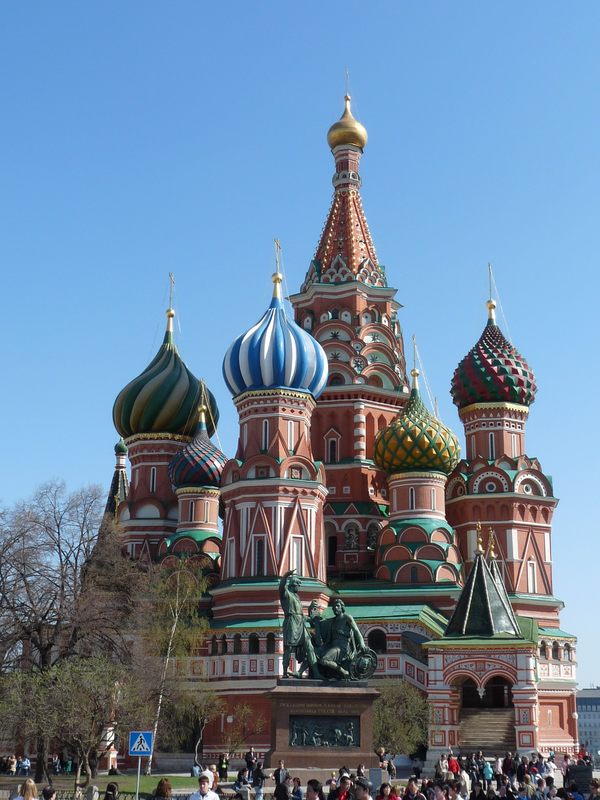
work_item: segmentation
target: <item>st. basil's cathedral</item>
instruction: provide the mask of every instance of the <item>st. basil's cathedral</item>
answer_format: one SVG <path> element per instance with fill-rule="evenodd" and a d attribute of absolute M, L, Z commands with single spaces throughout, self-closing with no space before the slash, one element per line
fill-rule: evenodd
<path fill-rule="evenodd" d="M 491 298 L 483 332 L 453 372 L 450 391 L 464 430 L 464 453 L 455 434 L 428 409 L 420 393 L 417 368 L 408 374 L 397 300 L 377 256 L 361 202 L 360 164 L 368 133 L 353 116 L 347 95 L 343 116 L 329 128 L 328 141 L 335 163 L 333 201 L 301 291 L 289 297 L 295 319 L 286 311 L 279 268 L 273 276 L 272 300 L 258 322 L 232 342 L 224 357 L 223 376 L 240 418 L 237 451 L 229 458 L 211 440 L 220 418 L 215 397 L 183 361 L 174 341 L 172 308 L 168 308 L 165 338 L 153 361 L 118 394 L 112 414 L 120 438 L 107 508 L 121 524 L 129 557 L 176 564 L 181 557 L 192 558 L 208 578 L 206 611 L 211 629 L 201 650 L 176 666 L 191 681 L 209 681 L 226 700 L 230 711 L 205 731 L 205 752 L 225 750 L 226 728 L 243 702 L 268 721 L 252 743 L 259 754 L 269 750 L 269 693 L 282 673 L 282 613 L 278 591 L 280 577 L 293 568 L 302 578 L 300 597 L 306 608 L 314 600 L 325 609 L 333 596 L 341 597 L 378 661 L 372 684 L 401 677 L 425 693 L 431 708 L 430 755 L 449 748 L 573 752 L 577 750 L 575 637 L 560 629 L 561 602 L 552 593 L 551 518 L 558 502 L 537 458 L 526 456 L 525 427 L 537 388 L 532 370 L 498 327 Z"/>

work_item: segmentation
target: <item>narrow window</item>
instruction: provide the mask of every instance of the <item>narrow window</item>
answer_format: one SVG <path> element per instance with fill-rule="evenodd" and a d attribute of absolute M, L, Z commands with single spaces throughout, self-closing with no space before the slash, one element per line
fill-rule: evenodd
<path fill-rule="evenodd" d="M 410 487 L 409 490 L 409 510 L 414 510 L 416 507 L 416 502 L 415 491 L 414 487 Z"/>
<path fill-rule="evenodd" d="M 263 537 L 255 539 L 255 576 L 263 576 L 265 571 L 264 569 L 265 545 L 264 539 Z"/>
<path fill-rule="evenodd" d="M 476 456 L 476 439 L 475 435 L 471 435 L 470 439 L 470 443 L 471 457 L 473 460 Z"/>
<path fill-rule="evenodd" d="M 527 589 L 528 593 L 532 594 L 537 592 L 536 583 L 536 565 L 534 561 L 530 560 L 527 564 Z"/>
<path fill-rule="evenodd" d="M 431 510 L 434 511 L 436 510 L 436 495 L 435 488 L 431 488 L 430 492 L 431 496 Z"/>
<path fill-rule="evenodd" d="M 337 463 L 338 459 L 337 450 L 337 439 L 330 439 L 328 443 L 328 463 Z"/>
<path fill-rule="evenodd" d="M 495 459 L 496 455 L 495 440 L 495 436 L 493 432 L 489 432 L 489 459 Z"/>
<path fill-rule="evenodd" d="M 194 522 L 195 520 L 195 502 L 196 501 L 192 500 L 189 503 L 189 515 L 188 517 L 190 522 Z"/>
<path fill-rule="evenodd" d="M 275 647 L 276 643 L 275 634 L 269 631 L 266 638 L 266 650 L 267 654 L 275 654 Z"/>
<path fill-rule="evenodd" d="M 293 452 L 295 448 L 295 425 L 294 421 L 288 420 L 288 451 Z"/>
<path fill-rule="evenodd" d="M 264 451 L 268 450 L 269 444 L 269 421 L 266 419 L 262 421 L 262 450 Z"/>
<path fill-rule="evenodd" d="M 243 444 L 244 450 L 247 446 L 248 438 L 248 426 L 246 422 L 243 426 Z"/>
<path fill-rule="evenodd" d="M 411 583 L 417 583 L 418 581 L 418 570 L 416 566 L 412 566 L 411 569 L 410 573 L 411 579 Z"/>
<path fill-rule="evenodd" d="M 150 472 L 150 477 L 149 488 L 151 493 L 155 493 L 156 489 L 156 467 L 152 466 Z"/>
<path fill-rule="evenodd" d="M 242 640 L 240 634 L 235 634 L 233 642 L 233 654 L 238 655 L 242 653 Z"/>
<path fill-rule="evenodd" d="M 225 634 L 223 634 L 221 638 L 221 654 L 225 655 L 226 654 L 228 653 L 228 644 L 227 639 Z"/>
<path fill-rule="evenodd" d="M 254 655 L 259 654 L 260 650 L 260 645 L 258 635 L 252 632 L 249 637 L 249 646 L 248 653 Z"/>
<path fill-rule="evenodd" d="M 512 446 L 512 457 L 516 457 L 518 456 L 517 435 L 515 434 L 511 434 Z"/>

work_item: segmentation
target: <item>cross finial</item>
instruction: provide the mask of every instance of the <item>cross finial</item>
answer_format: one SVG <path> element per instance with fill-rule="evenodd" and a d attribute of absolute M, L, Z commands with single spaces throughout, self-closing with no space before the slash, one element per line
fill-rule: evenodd
<path fill-rule="evenodd" d="M 349 70 L 347 66 L 345 69 L 345 95 L 348 96 L 349 94 L 349 79 L 350 81 L 349 74 Z"/>
<path fill-rule="evenodd" d="M 491 301 L 492 297 L 492 293 L 493 277 L 492 266 L 491 262 L 488 262 L 488 270 L 489 292 L 489 298 Z"/>
<path fill-rule="evenodd" d="M 174 273 L 169 271 L 169 307 L 172 308 L 173 302 L 173 295 L 175 282 Z"/>
<path fill-rule="evenodd" d="M 275 250 L 276 268 L 276 272 L 279 273 L 280 271 L 280 265 L 281 245 L 280 240 L 277 238 L 274 239 Z"/>

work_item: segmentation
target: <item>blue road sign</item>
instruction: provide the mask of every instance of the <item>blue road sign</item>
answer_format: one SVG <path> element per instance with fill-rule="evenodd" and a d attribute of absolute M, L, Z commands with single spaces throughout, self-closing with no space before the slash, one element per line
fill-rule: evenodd
<path fill-rule="evenodd" d="M 129 756 L 148 757 L 152 753 L 153 733 L 152 731 L 131 731 L 129 735 Z"/>

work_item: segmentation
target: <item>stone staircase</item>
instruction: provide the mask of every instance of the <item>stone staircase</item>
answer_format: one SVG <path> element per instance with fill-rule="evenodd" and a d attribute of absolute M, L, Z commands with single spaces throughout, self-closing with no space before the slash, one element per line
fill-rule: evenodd
<path fill-rule="evenodd" d="M 516 745 L 514 724 L 515 716 L 513 707 L 505 709 L 462 709 L 460 720 L 460 751 L 463 755 L 468 752 L 480 750 L 488 757 L 492 757 L 496 754 L 504 755 L 506 751 L 514 751 Z"/>

